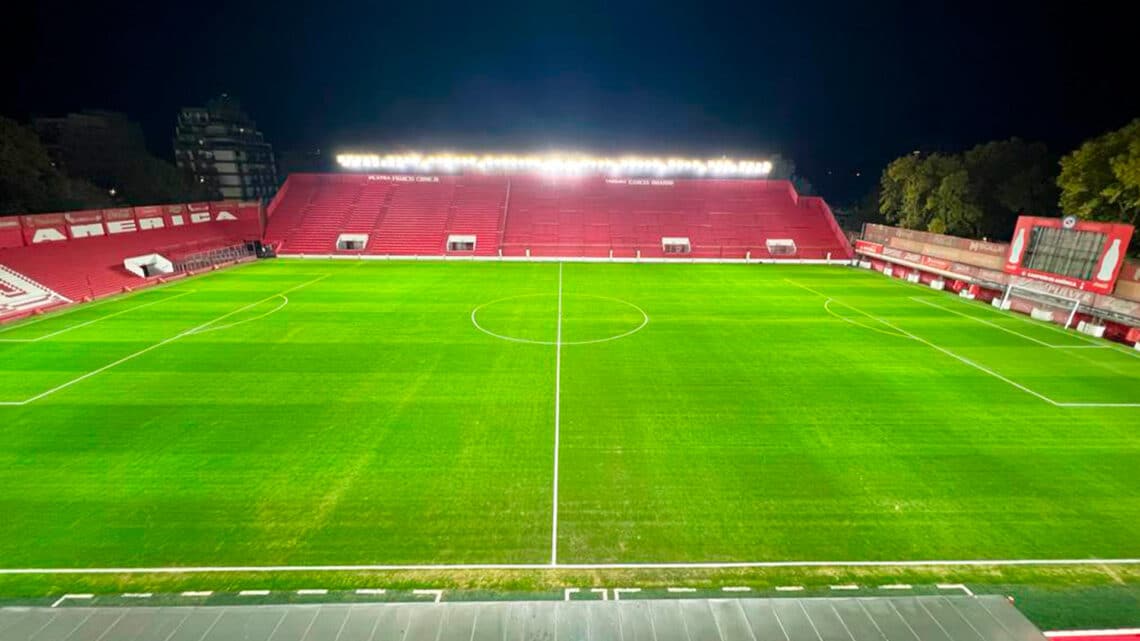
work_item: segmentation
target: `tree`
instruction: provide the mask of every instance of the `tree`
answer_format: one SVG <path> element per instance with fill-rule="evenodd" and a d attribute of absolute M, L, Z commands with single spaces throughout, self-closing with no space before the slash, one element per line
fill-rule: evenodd
<path fill-rule="evenodd" d="M 106 192 L 85 181 L 65 177 L 55 166 L 35 133 L 12 120 L 0 116 L 0 215 L 62 211 L 73 209 L 106 207 L 111 204 Z"/>
<path fill-rule="evenodd" d="M 59 175 L 51 163 L 46 151 L 35 134 L 9 119 L 0 117 L 0 213 L 7 214 L 41 211 L 49 199 L 53 184 L 59 181 Z"/>
<path fill-rule="evenodd" d="M 1052 213 L 1056 193 L 1050 169 L 1054 164 L 1044 145 L 1014 139 L 979 145 L 961 154 L 906 155 L 891 162 L 883 172 L 879 188 L 879 210 L 888 221 L 906 228 L 973 237 L 1007 237 L 1012 232 L 1016 218 L 1022 211 L 1046 215 Z"/>
<path fill-rule="evenodd" d="M 888 221 L 910 229 L 927 230 L 942 233 L 968 234 L 977 229 L 979 210 L 972 204 L 971 187 L 960 158 L 935 153 L 925 157 L 910 155 L 894 160 L 885 170 L 880 182 L 880 210 Z"/>
<path fill-rule="evenodd" d="M 214 199 L 215 195 L 210 193 L 169 162 L 151 155 L 147 150 L 141 128 L 120 113 L 102 111 L 86 111 L 58 118 L 36 120 L 36 125 L 41 137 L 56 150 L 61 166 L 68 175 L 88 181 L 107 191 L 114 190 L 117 202 L 130 205 L 140 205 Z"/>
<path fill-rule="evenodd" d="M 1017 138 L 1006 141 L 997 141 L 976 146 L 963 154 L 964 163 L 969 173 L 977 205 L 983 213 L 979 234 L 989 237 L 1007 237 L 1014 229 L 1017 216 L 1026 213 L 1043 216 L 1056 216 L 1055 158 L 1042 143 L 1028 143 Z"/>
<path fill-rule="evenodd" d="M 196 183 L 173 165 L 148 154 L 137 154 L 123 159 L 115 165 L 114 186 L 122 201 L 128 204 L 137 205 L 205 200 L 215 200 L 217 196 Z"/>
<path fill-rule="evenodd" d="M 952 233 L 956 235 L 979 236 L 984 213 L 977 203 L 976 185 L 971 183 L 968 170 L 958 162 L 952 160 L 943 167 L 944 174 L 928 200 L 933 216 L 926 229 L 933 233 Z"/>
<path fill-rule="evenodd" d="M 1087 141 L 1060 161 L 1061 172 L 1056 182 L 1061 191 L 1059 202 L 1062 212 L 1090 220 L 1109 222 L 1125 222 L 1140 227 L 1140 117 L 1122 128 Z"/>

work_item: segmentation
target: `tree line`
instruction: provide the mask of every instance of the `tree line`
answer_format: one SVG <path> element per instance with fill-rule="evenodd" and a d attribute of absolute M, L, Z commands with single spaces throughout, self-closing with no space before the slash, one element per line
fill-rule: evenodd
<path fill-rule="evenodd" d="M 897 158 L 886 166 L 875 190 L 851 209 L 851 223 L 882 222 L 906 228 L 976 238 L 1008 239 L 1018 215 L 1025 214 L 1044 216 L 1075 215 L 1086 220 L 1127 223 L 1140 227 L 1140 117 L 1120 129 L 1092 138 L 1059 159 L 1042 144 L 1015 138 L 981 144 L 959 154 L 917 152 Z"/>
<path fill-rule="evenodd" d="M 113 154 L 86 149 L 64 149 L 53 156 L 35 131 L 13 120 L 0 116 L 0 215 L 52 212 L 86 209 L 182 202 L 213 199 L 217 196 L 204 189 L 172 164 L 149 153 L 140 136 L 124 136 L 116 140 Z"/>

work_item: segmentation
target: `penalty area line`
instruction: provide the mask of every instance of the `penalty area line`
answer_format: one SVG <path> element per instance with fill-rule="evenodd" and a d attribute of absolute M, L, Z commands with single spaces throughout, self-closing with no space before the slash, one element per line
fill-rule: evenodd
<path fill-rule="evenodd" d="M 937 309 L 942 311 L 962 317 L 999 330 L 1029 341 L 1042 346 L 1052 348 L 1065 347 L 1055 345 L 988 321 L 974 316 L 957 311 L 929 301 L 920 297 L 913 296 L 909 299 Z"/>
<path fill-rule="evenodd" d="M 774 568 L 902 567 L 986 567 L 1055 566 L 1140 565 L 1140 558 L 1126 558 L 1104 559 L 1087 558 L 1083 559 L 1005 559 L 866 561 L 769 561 L 747 562 L 672 562 L 650 563 L 568 563 L 410 564 L 227 566 L 115 567 L 93 568 L 0 568 L 0 575 L 123 574 L 182 574 L 244 572 L 251 573 L 397 571 L 528 570 L 590 570 L 723 569 Z"/>
<path fill-rule="evenodd" d="M 866 312 L 849 304 L 838 301 L 845 306 L 866 316 L 908 337 L 957 360 L 962 363 L 988 374 L 1018 389 L 1054 406 L 1063 406 L 1056 401 L 967 358 L 900 328 L 890 322 Z M 830 298 L 825 294 L 789 279 L 785 279 L 785 281 L 824 298 Z"/>
<path fill-rule="evenodd" d="M 229 312 L 207 322 L 168 338 L 117 360 L 46 391 L 22 401 L 0 401 L 0 406 L 21 406 L 39 400 L 133 359 L 182 338 L 202 331 L 220 321 L 265 302 L 292 292 L 329 277 L 331 274 L 324 275 L 278 293 L 269 296 Z"/>
<path fill-rule="evenodd" d="M 50 333 L 33 338 L 25 339 L 6 339 L 0 338 L 0 342 L 33 343 L 49 339 L 102 321 L 111 318 L 137 310 L 179 298 L 193 293 L 197 290 L 190 290 L 153 301 L 134 306 L 70 326 Z"/>

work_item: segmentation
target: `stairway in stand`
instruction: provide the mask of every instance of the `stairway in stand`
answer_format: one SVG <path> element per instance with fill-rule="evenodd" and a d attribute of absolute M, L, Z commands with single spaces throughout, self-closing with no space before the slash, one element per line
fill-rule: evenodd
<path fill-rule="evenodd" d="M 440 177 L 439 182 L 410 182 L 393 184 L 391 197 L 369 241 L 368 253 L 384 255 L 440 255 L 444 253 L 446 235 L 445 231 L 449 210 L 455 191 L 455 177 Z"/>

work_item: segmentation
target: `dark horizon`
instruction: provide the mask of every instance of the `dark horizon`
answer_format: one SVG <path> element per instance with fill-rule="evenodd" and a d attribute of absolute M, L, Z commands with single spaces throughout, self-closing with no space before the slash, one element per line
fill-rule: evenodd
<path fill-rule="evenodd" d="M 279 153 L 297 150 L 352 148 L 482 151 L 582 150 L 597 153 L 651 153 L 762 158 L 775 153 L 790 159 L 821 195 L 840 205 L 869 191 L 886 162 L 913 149 L 955 151 L 991 140 L 1015 137 L 1043 141 L 1057 154 L 1140 115 L 1140 102 L 1128 84 L 1134 69 L 1127 23 L 1105 3 L 1099 8 L 1016 3 L 999 6 L 965 3 L 936 7 L 891 3 L 871 8 L 842 3 L 784 6 L 691 6 L 678 3 L 611 8 L 574 2 L 492 7 L 460 4 L 431 7 L 358 5 L 342 7 L 285 1 L 276 5 L 244 3 L 206 17 L 177 6 L 36 4 L 27 25 L 15 20 L 8 40 L 22 53 L 12 72 L 16 90 L 5 93 L 0 113 L 23 120 L 87 109 L 119 110 L 140 123 L 154 152 L 169 158 L 176 111 L 226 92 L 239 99 Z"/>

